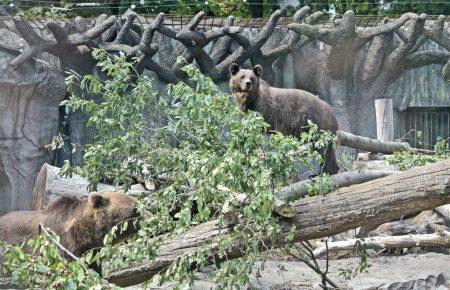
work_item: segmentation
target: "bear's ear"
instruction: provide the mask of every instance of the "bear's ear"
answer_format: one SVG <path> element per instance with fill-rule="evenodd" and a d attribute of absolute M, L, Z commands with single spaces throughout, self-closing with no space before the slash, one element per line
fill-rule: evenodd
<path fill-rule="evenodd" d="M 239 71 L 240 67 L 238 64 L 234 63 L 233 62 L 230 66 L 229 70 L 232 76 L 233 75 L 234 75 Z"/>
<path fill-rule="evenodd" d="M 262 73 L 262 69 L 261 65 L 256 65 L 253 67 L 253 71 L 257 77 L 260 77 Z"/>
<path fill-rule="evenodd" d="M 97 193 L 91 193 L 89 196 L 89 200 L 93 208 L 98 208 L 106 206 L 109 202 L 108 198 L 106 198 L 101 195 Z"/>

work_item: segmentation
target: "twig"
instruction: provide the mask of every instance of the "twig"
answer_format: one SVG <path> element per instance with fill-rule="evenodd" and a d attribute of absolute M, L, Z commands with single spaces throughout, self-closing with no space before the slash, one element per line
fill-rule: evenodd
<path fill-rule="evenodd" d="M 76 256 L 71 252 L 63 246 L 56 240 L 54 239 L 41 223 L 39 223 L 39 233 L 43 232 L 58 248 L 70 257 L 84 268 L 86 269 L 86 265 Z"/>
<path fill-rule="evenodd" d="M 59 249 L 65 253 L 70 257 L 77 263 L 87 272 L 91 271 L 83 261 L 63 246 L 56 240 L 55 240 L 45 228 L 42 223 L 39 223 L 39 233 L 40 235 L 42 231 L 50 240 L 50 241 L 54 243 Z M 109 284 L 109 282 L 105 279 L 101 278 L 102 285 L 103 284 Z"/>
<path fill-rule="evenodd" d="M 298 260 L 301 261 L 310 268 L 318 274 L 321 275 L 322 279 L 326 279 L 324 280 L 333 287 L 335 288 L 339 288 L 338 286 L 325 275 L 323 275 L 323 272 L 319 269 L 321 268 L 317 267 L 311 263 L 311 262 L 304 258 L 296 255 L 290 252 L 289 253 L 289 254 Z M 299 249 L 298 247 L 294 245 L 297 249 L 298 251 Z M 317 264 L 317 261 L 316 262 Z"/>
<path fill-rule="evenodd" d="M 326 238 L 325 243 L 327 252 L 326 250 L 326 269 L 323 275 L 322 276 L 322 282 L 325 286 L 326 288 L 326 280 L 324 279 L 328 273 L 329 267 L 329 258 L 328 245 L 328 241 Z"/>

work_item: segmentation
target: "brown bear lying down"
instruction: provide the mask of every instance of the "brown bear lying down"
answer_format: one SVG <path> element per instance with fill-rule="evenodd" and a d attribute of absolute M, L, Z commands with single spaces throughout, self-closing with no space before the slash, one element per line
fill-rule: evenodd
<path fill-rule="evenodd" d="M 338 123 L 333 113 L 330 105 L 309 92 L 297 89 L 288 89 L 271 87 L 269 84 L 260 78 L 262 71 L 261 65 L 254 66 L 253 70 L 246 69 L 242 69 L 236 64 L 231 64 L 230 69 L 231 75 L 229 85 L 232 94 L 239 108 L 244 111 L 250 110 L 260 112 L 265 120 L 270 125 L 270 129 L 280 132 L 284 134 L 299 137 L 304 127 L 308 125 L 307 121 L 308 119 L 315 123 L 320 130 L 327 130 L 333 132 L 338 131 Z M 326 149 L 321 152 L 324 157 L 323 171 L 332 174 L 337 173 L 339 169 L 333 147 L 331 143 Z"/>
<path fill-rule="evenodd" d="M 61 244 L 76 256 L 80 256 L 91 249 L 103 246 L 103 240 L 105 235 L 110 231 L 112 227 L 126 220 L 135 218 L 139 216 L 136 210 L 136 199 L 123 193 L 111 192 L 102 192 L 100 193 L 91 193 L 89 196 L 80 198 L 73 196 L 62 196 L 49 205 L 47 209 L 39 211 L 20 211 L 12 212 L 0 217 L 0 241 L 11 244 L 15 244 L 23 242 L 38 234 L 39 227 L 39 223 L 42 223 L 44 227 L 51 229 L 59 235 Z"/>

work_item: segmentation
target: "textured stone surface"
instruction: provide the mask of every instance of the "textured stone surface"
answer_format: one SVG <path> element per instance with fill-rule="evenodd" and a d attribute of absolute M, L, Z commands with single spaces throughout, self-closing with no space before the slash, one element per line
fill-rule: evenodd
<path fill-rule="evenodd" d="M 15 71 L 9 70 L 8 65 L 15 55 L 0 49 L 0 202 L 0 215 L 13 210 L 24 210 L 28 208 L 34 182 L 38 172 L 43 164 L 49 159 L 44 147 L 57 132 L 59 115 L 58 105 L 65 95 L 64 76 L 56 70 L 45 67 L 39 62 L 29 63 Z M 0 30 L 3 40 L 3 36 L 14 37 Z"/>

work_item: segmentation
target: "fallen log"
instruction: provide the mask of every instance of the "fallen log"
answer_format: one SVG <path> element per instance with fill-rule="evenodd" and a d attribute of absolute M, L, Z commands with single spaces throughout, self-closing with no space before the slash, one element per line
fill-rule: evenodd
<path fill-rule="evenodd" d="M 328 252 L 347 251 L 351 251 L 360 246 L 369 249 L 380 249 L 403 248 L 426 247 L 450 248 L 450 233 L 446 231 L 446 235 L 442 235 L 435 233 L 429 234 L 409 235 L 393 236 L 373 237 L 362 239 L 354 239 L 342 241 L 328 242 L 327 246 L 323 243 L 313 251 L 315 257 L 319 257 L 326 254 L 328 245 Z"/>
<path fill-rule="evenodd" d="M 293 237 L 295 242 L 331 236 L 357 227 L 384 222 L 409 214 L 435 208 L 439 206 L 450 202 L 450 158 L 434 164 L 415 168 L 411 170 L 360 184 L 342 188 L 325 196 L 317 196 L 300 199 L 294 203 L 295 214 L 293 218 L 279 221 L 285 231 L 278 235 L 277 245 L 282 246 L 285 242 L 285 238 L 289 233 L 292 226 L 296 227 Z M 138 284 L 147 280 L 159 272 L 164 270 L 184 255 L 195 252 L 200 246 L 209 245 L 211 254 L 216 262 L 222 260 L 217 254 L 217 239 L 232 232 L 233 225 L 219 225 L 219 221 L 211 221 L 194 227 L 186 232 L 163 241 L 157 252 L 154 260 L 115 271 L 108 276 L 107 280 L 120 286 L 126 286 Z M 225 255 L 229 258 L 243 256 L 238 246 Z"/>
<path fill-rule="evenodd" d="M 447 223 L 450 223 L 450 204 L 446 205 L 444 205 L 439 207 L 434 210 L 445 219 Z"/>
<path fill-rule="evenodd" d="M 372 180 L 388 176 L 399 173 L 398 171 L 388 170 L 365 170 L 363 171 L 352 171 L 339 173 L 331 176 L 330 177 L 334 183 L 338 188 L 346 187 L 351 185 L 360 184 Z M 311 180 L 304 180 L 276 190 L 275 195 L 280 198 L 286 198 L 295 194 L 297 198 L 298 197 L 305 197 L 308 193 L 308 185 L 314 182 Z"/>
<path fill-rule="evenodd" d="M 436 150 L 428 150 L 424 149 L 412 148 L 410 146 L 407 142 L 398 142 L 378 140 L 356 135 L 346 132 L 342 131 L 338 131 L 338 145 L 345 146 L 357 149 L 364 151 L 375 153 L 391 154 L 396 151 L 407 150 L 415 153 L 430 154 L 436 154 Z"/>
<path fill-rule="evenodd" d="M 346 132 L 342 131 L 338 131 L 338 145 L 345 146 L 370 152 L 374 153 L 378 153 L 391 154 L 396 151 L 405 150 L 410 150 L 410 146 L 407 142 L 402 142 L 384 141 L 356 135 Z"/>
<path fill-rule="evenodd" d="M 89 184 L 88 180 L 76 174 L 71 177 L 63 177 L 59 175 L 60 171 L 60 168 L 45 163 L 42 167 L 39 173 L 34 186 L 30 206 L 30 210 L 39 210 L 44 209 L 47 205 L 60 196 L 69 194 L 79 196 L 87 195 L 89 192 L 88 188 Z M 97 191 L 121 191 L 112 185 L 103 183 L 99 183 L 97 187 Z M 152 191 L 142 190 L 130 190 L 129 194 L 134 196 L 146 194 L 150 194 Z"/>
<path fill-rule="evenodd" d="M 374 230 L 369 233 L 369 237 L 382 236 L 397 236 L 413 234 L 428 234 L 434 232 L 431 224 L 440 222 L 442 221 L 437 214 L 432 211 L 433 210 L 429 210 L 421 213 L 415 217 L 398 221 L 394 221 L 383 224 L 379 226 Z M 362 238 L 359 235 L 358 238 Z"/>

